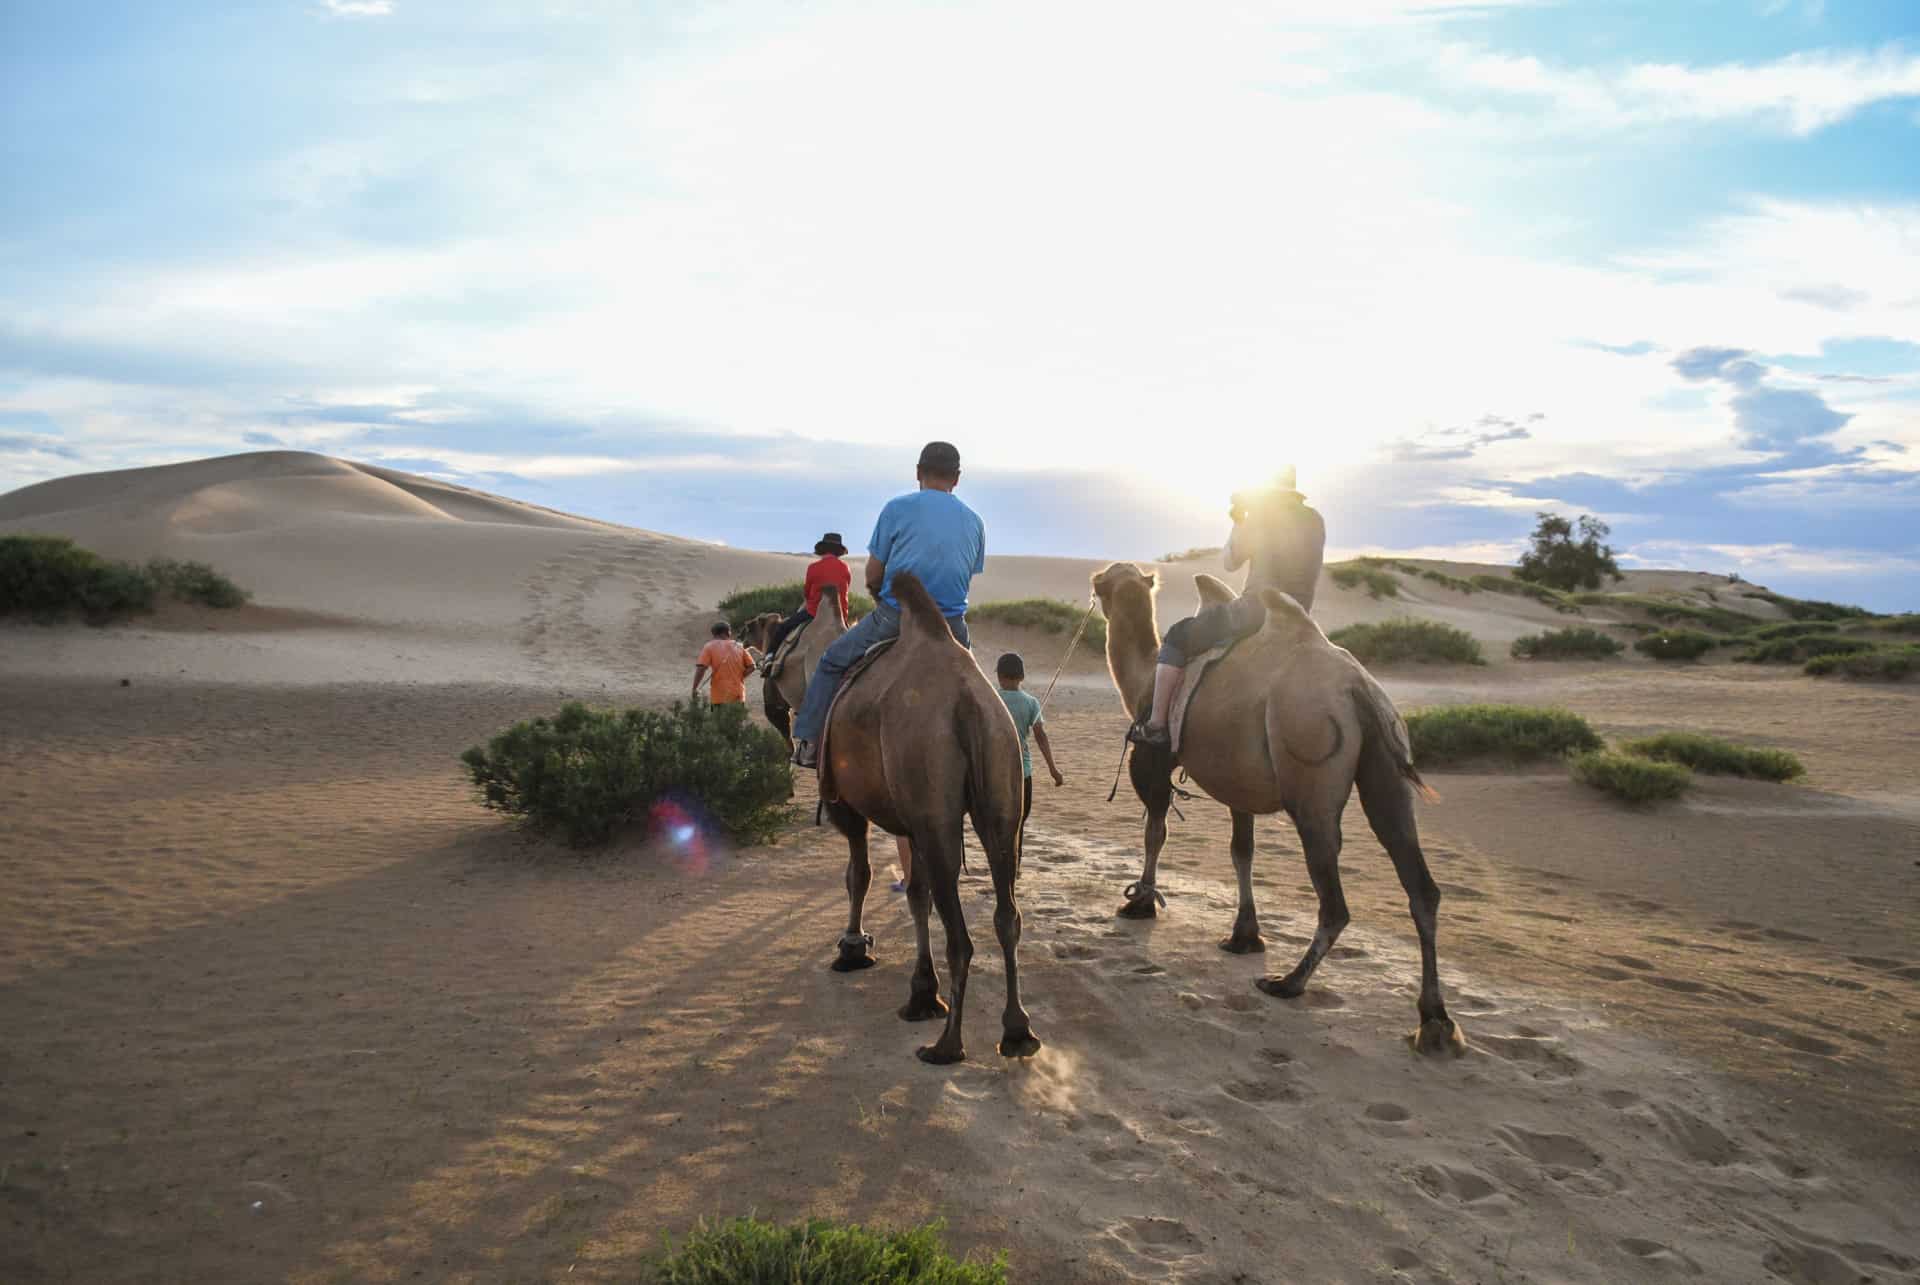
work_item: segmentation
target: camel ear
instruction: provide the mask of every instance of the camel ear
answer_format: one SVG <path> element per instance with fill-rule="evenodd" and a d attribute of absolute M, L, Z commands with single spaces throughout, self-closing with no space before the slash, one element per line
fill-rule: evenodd
<path fill-rule="evenodd" d="M 1150 589 L 1157 589 L 1159 582 L 1159 574 L 1157 570 L 1149 571 L 1146 575 L 1146 583 Z"/>

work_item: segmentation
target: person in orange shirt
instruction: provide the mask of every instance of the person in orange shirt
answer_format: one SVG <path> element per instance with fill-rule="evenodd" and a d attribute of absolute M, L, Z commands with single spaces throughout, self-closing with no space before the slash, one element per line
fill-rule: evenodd
<path fill-rule="evenodd" d="M 733 640 L 731 625 L 723 620 L 712 625 L 710 640 L 702 649 L 697 658 L 690 699 L 698 696 L 702 679 L 711 672 L 710 703 L 716 705 L 745 702 L 745 677 L 755 669 L 758 658 L 751 649 Z"/>

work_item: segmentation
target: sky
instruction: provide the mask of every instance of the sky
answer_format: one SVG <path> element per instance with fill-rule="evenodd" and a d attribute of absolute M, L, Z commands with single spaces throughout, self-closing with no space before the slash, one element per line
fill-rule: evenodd
<path fill-rule="evenodd" d="M 1627 567 L 1690 567 L 1886 609 L 1920 609 L 1920 6 L 1905 0 L 1225 0 L 1192 7 L 1118 0 L 680 0 L 128 0 L 9 0 L 0 7 L 0 491 L 67 474 L 263 449 L 304 449 L 401 468 L 615 521 L 744 547 L 799 550 L 832 528 L 858 546 L 931 437 L 960 445 L 963 495 L 987 518 L 990 551 L 1143 558 L 1224 540 L 1227 496 L 1291 463 L 1328 524 L 1330 553 L 1380 551 L 1510 562 L 1543 509 L 1602 517 Z"/>

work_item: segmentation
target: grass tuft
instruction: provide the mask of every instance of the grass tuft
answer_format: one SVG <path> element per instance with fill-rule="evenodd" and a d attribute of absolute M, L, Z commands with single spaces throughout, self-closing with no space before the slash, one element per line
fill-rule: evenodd
<path fill-rule="evenodd" d="M 1860 607 L 1815 600 L 1798 599 L 1761 589 L 1742 590 L 1742 596 L 1754 600 L 1765 601 L 1783 610 L 1795 621 L 1828 621 L 1873 619 L 1876 614 Z"/>
<path fill-rule="evenodd" d="M 1577 754 L 1568 762 L 1574 780 L 1603 791 L 1630 803 L 1639 804 L 1679 797 L 1691 785 L 1691 771 L 1678 763 L 1661 762 L 1629 753 L 1600 749 Z"/>
<path fill-rule="evenodd" d="M 1639 611 L 1664 624 L 1681 624 L 1728 633 L 1742 633 L 1754 627 L 1757 622 L 1753 617 L 1722 607 L 1700 607 L 1647 594 L 1591 592 L 1575 595 L 1575 601 L 1584 604 Z"/>
<path fill-rule="evenodd" d="M 1625 651 L 1625 644 L 1597 630 L 1583 627 L 1550 631 L 1518 638 L 1511 644 L 1510 653 L 1514 658 L 1551 660 L 1572 659 L 1606 659 Z"/>
<path fill-rule="evenodd" d="M 1892 680 L 1903 679 L 1920 672 L 1920 644 L 1906 644 L 1853 654 L 1832 654 L 1815 657 L 1806 662 L 1802 672 L 1814 676 L 1837 675 L 1853 678 Z"/>
<path fill-rule="evenodd" d="M 1509 705 L 1477 704 L 1438 707 L 1414 713 L 1406 718 L 1416 763 L 1424 767 L 1439 767 L 1477 760 L 1493 759 L 1515 764 L 1558 758 L 1570 753 L 1601 748 L 1603 741 L 1583 717 L 1562 709 Z"/>
<path fill-rule="evenodd" d="M 1464 631 L 1438 622 L 1412 619 L 1397 619 L 1385 622 L 1356 624 L 1334 631 L 1328 638 L 1366 664 L 1404 662 L 1486 664 L 1479 643 Z"/>
<path fill-rule="evenodd" d="M 1877 644 L 1866 638 L 1838 636 L 1829 632 L 1777 638 L 1754 643 L 1734 659 L 1754 663 L 1800 663 L 1817 656 L 1850 654 L 1874 650 Z M 1818 628 L 1831 628 L 1823 624 Z"/>
<path fill-rule="evenodd" d="M 805 582 L 796 581 L 787 584 L 753 587 L 734 591 L 719 601 L 718 610 L 737 633 L 754 617 L 769 612 L 790 615 L 805 603 Z M 848 609 L 849 619 L 857 619 L 872 611 L 874 604 L 872 599 L 856 591 L 849 596 Z"/>
<path fill-rule="evenodd" d="M 702 1221 L 677 1249 L 669 1242 L 663 1255 L 643 1267 L 640 1279 L 648 1285 L 734 1285 L 738 1282 L 763 1282 L 767 1285 L 1006 1285 L 1008 1278 L 1005 1252 L 987 1260 L 955 1259 L 941 1242 L 942 1224 L 937 1222 L 905 1230 L 878 1230 L 814 1219 L 783 1227 L 749 1217 L 709 1223 Z"/>
<path fill-rule="evenodd" d="M 1376 566 L 1363 564 L 1358 561 L 1327 566 L 1328 574 L 1337 586 L 1347 589 L 1365 587 L 1369 597 L 1377 600 L 1399 596 L 1400 583 L 1397 578 Z"/>
<path fill-rule="evenodd" d="M 1688 630 L 1665 630 L 1639 639 L 1634 644 L 1634 649 L 1654 659 L 1691 661 L 1718 645 L 1719 640 L 1707 634 Z"/>
<path fill-rule="evenodd" d="M 967 617 L 970 626 L 980 622 L 1035 629 L 1049 633 L 1071 636 L 1087 613 L 1087 607 L 1056 599 L 1034 597 L 1023 599 L 988 602 L 970 605 Z M 1083 643 L 1103 649 L 1106 642 L 1106 620 L 1096 609 L 1087 621 Z"/>
<path fill-rule="evenodd" d="M 1483 573 L 1472 576 L 1471 583 L 1479 589 L 1510 596 L 1526 597 L 1550 606 L 1563 614 L 1581 614 L 1578 602 L 1575 598 L 1553 588 L 1504 576 Z"/>
<path fill-rule="evenodd" d="M 1691 732 L 1669 732 L 1627 742 L 1618 748 L 1625 753 L 1664 762 L 1677 763 L 1703 773 L 1729 775 L 1778 782 L 1804 775 L 1804 765 L 1792 754 L 1782 750 L 1741 746 L 1716 737 Z"/>

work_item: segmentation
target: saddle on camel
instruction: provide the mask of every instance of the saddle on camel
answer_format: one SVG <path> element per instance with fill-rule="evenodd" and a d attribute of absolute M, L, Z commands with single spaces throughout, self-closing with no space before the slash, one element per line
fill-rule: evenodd
<path fill-rule="evenodd" d="M 1004 1057 L 1029 1056 L 1041 1047 L 1020 1000 L 1017 953 L 1022 921 L 1016 902 L 1023 796 L 1023 771 L 1017 731 L 1005 706 L 917 577 L 901 571 L 891 583 L 903 610 L 899 638 L 875 647 L 849 672 L 829 709 L 818 760 L 819 789 L 827 814 L 848 841 L 849 918 L 833 968 L 845 972 L 873 966 L 872 937 L 862 929 L 863 906 L 872 878 L 868 847 L 870 825 L 910 839 L 913 852 L 906 896 L 914 918 L 918 956 L 902 1018 L 911 1022 L 946 1017 L 943 1033 L 917 1056 L 936 1065 L 963 1059 L 962 1016 L 972 948 L 958 888 L 964 825 L 969 819 L 984 851 L 995 894 L 994 923 L 1005 961 L 1007 993 L 999 1051 Z M 939 912 L 946 941 L 950 1004 L 941 999 L 930 943 L 930 913 Z"/>
<path fill-rule="evenodd" d="M 1406 893 L 1421 947 L 1420 1025 L 1412 1041 L 1421 1052 L 1461 1049 L 1465 1040 L 1445 1009 L 1437 974 L 1436 933 L 1440 896 L 1419 844 L 1412 795 L 1434 797 L 1413 765 L 1406 726 L 1383 688 L 1349 652 L 1331 643 L 1295 598 L 1271 584 L 1270 546 L 1240 531 L 1253 513 L 1236 502 L 1234 538 L 1228 548 L 1254 548 L 1247 595 L 1240 596 L 1210 575 L 1195 578 L 1204 602 L 1231 621 L 1257 609 L 1260 623 L 1250 633 L 1237 625 L 1179 703 L 1178 761 L 1195 785 L 1229 808 L 1239 903 L 1231 933 L 1219 946 L 1232 953 L 1264 952 L 1252 887 L 1254 816 L 1285 812 L 1296 826 L 1319 903 L 1317 931 L 1304 956 L 1288 975 L 1258 979 L 1256 988 L 1283 998 L 1297 998 L 1350 919 L 1338 873 L 1343 809 L 1356 788 L 1370 826 L 1390 857 Z M 1108 621 L 1108 663 L 1115 686 L 1135 726 L 1129 769 L 1132 786 L 1146 808 L 1144 867 L 1118 912 L 1124 918 L 1152 918 L 1164 900 L 1154 884 L 1173 794 L 1174 736 L 1166 729 L 1192 643 L 1172 667 L 1154 615 L 1158 578 L 1129 563 L 1113 563 L 1092 578 L 1093 587 Z"/>
<path fill-rule="evenodd" d="M 847 632 L 847 618 L 838 587 L 828 585 L 821 590 L 819 615 L 800 624 L 779 644 L 781 659 L 773 676 L 763 678 L 763 704 L 769 723 L 791 744 L 791 724 L 793 713 L 804 699 L 808 682 L 825 650 Z M 744 636 L 758 650 L 767 655 L 772 633 L 785 619 L 776 611 L 754 617 L 745 625 Z"/>

